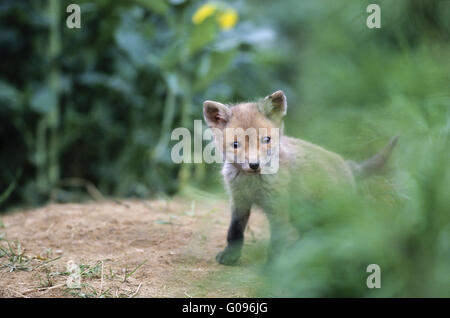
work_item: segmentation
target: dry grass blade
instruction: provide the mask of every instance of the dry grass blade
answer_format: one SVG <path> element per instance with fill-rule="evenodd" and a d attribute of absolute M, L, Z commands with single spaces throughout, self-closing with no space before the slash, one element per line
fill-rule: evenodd
<path fill-rule="evenodd" d="M 62 256 L 58 256 L 58 257 L 45 261 L 42 263 L 36 266 L 35 268 L 38 268 L 42 266 L 46 265 L 50 263 L 58 260 L 62 258 Z"/>
<path fill-rule="evenodd" d="M 130 294 L 129 298 L 133 298 L 137 295 L 138 295 L 139 292 L 142 284 L 141 282 L 135 292 L 131 295 Z"/>
<path fill-rule="evenodd" d="M 124 278 L 123 282 L 124 282 L 130 277 L 142 266 L 148 261 L 146 260 L 144 261 L 135 267 L 131 272 L 127 273 L 126 272 Z"/>

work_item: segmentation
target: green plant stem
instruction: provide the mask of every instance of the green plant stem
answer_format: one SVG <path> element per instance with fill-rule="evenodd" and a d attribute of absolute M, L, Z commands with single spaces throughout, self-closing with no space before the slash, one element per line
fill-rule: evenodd
<path fill-rule="evenodd" d="M 54 187 L 58 183 L 60 175 L 59 162 L 59 143 L 58 132 L 60 113 L 59 105 L 60 85 L 60 75 L 59 66 L 56 60 L 61 52 L 60 16 L 61 8 L 61 2 L 58 0 L 50 0 L 49 5 L 49 11 L 51 19 L 49 46 L 49 55 L 51 62 L 51 67 L 48 79 L 50 88 L 54 91 L 56 98 L 56 103 L 48 116 L 48 125 L 50 130 L 49 151 L 48 174 L 50 187 Z"/>

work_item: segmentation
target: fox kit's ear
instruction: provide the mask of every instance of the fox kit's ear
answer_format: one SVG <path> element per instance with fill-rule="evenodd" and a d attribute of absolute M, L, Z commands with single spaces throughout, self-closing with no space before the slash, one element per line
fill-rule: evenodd
<path fill-rule="evenodd" d="M 208 127 L 213 128 L 218 128 L 223 129 L 228 122 L 232 114 L 231 109 L 225 105 L 218 102 L 210 101 L 205 101 L 203 104 L 203 111 L 204 117 Z"/>
<path fill-rule="evenodd" d="M 285 95 L 283 91 L 279 90 L 270 95 L 266 96 L 261 103 L 258 104 L 260 112 L 273 121 L 277 123 L 281 124 L 282 117 L 286 116 L 287 110 L 287 100 Z"/>
<path fill-rule="evenodd" d="M 269 101 L 271 106 L 272 106 L 271 112 L 276 113 L 281 117 L 285 116 L 287 112 L 287 99 L 283 91 L 279 90 L 264 98 L 266 99 L 265 100 Z"/>

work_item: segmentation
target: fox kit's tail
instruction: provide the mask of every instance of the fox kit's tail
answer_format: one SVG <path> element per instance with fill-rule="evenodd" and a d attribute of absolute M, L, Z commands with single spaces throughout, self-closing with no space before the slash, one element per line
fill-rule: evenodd
<path fill-rule="evenodd" d="M 390 141 L 383 149 L 372 157 L 361 163 L 358 163 L 354 161 L 347 161 L 347 163 L 355 175 L 357 177 L 361 178 L 369 176 L 378 172 L 383 169 L 391 154 L 393 149 L 397 142 L 399 136 L 394 136 Z"/>

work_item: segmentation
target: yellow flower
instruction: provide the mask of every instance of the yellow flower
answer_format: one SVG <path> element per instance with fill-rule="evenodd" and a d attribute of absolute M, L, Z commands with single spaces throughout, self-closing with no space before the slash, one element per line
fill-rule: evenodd
<path fill-rule="evenodd" d="M 223 30 L 228 30 L 233 28 L 237 22 L 238 18 L 238 15 L 236 11 L 232 9 L 227 9 L 218 19 L 220 25 Z"/>
<path fill-rule="evenodd" d="M 198 24 L 202 23 L 205 19 L 212 15 L 216 10 L 216 6 L 215 6 L 211 4 L 205 4 L 199 8 L 195 13 L 192 18 L 192 20 L 194 24 Z"/>

